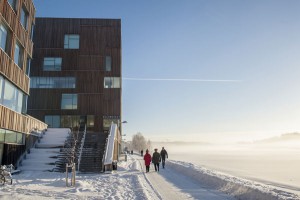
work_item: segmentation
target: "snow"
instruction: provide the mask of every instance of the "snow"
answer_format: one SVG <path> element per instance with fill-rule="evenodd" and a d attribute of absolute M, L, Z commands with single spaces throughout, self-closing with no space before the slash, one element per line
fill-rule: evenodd
<path fill-rule="evenodd" d="M 60 147 L 64 146 L 64 143 L 68 135 L 69 135 L 70 129 L 62 128 L 49 128 L 40 140 L 41 141 L 34 146 L 37 148 L 31 148 L 30 153 L 26 155 L 25 159 L 24 159 L 19 167 L 20 170 L 25 171 L 29 170 L 34 171 L 44 171 L 51 170 L 55 167 L 54 165 L 50 165 L 50 163 L 53 163 L 57 160 L 54 157 L 58 155 L 60 150 Z"/>
<path fill-rule="evenodd" d="M 161 169 L 156 173 L 151 165 L 149 173 L 145 173 L 142 157 L 135 155 L 128 155 L 127 162 L 123 161 L 118 163 L 118 170 L 108 174 L 104 173 L 98 174 L 76 174 L 76 187 L 66 187 L 65 173 L 34 171 L 24 170 L 19 174 L 14 176 L 14 184 L 0 187 L 0 199 L 151 199 L 155 200 L 160 199 L 200 199 L 207 200 L 258 199 L 271 200 L 280 199 L 293 200 L 300 199 L 297 195 L 281 191 L 265 185 L 220 173 L 185 162 L 171 160 L 167 160 L 165 169 Z"/>
<path fill-rule="evenodd" d="M 116 124 L 112 123 L 111 126 L 110 130 L 110 134 L 108 136 L 107 144 L 105 154 L 104 165 L 107 165 L 112 164 L 113 160 L 114 147 L 114 143 L 116 135 L 118 134 L 117 131 L 118 133 L 118 128 Z"/>
<path fill-rule="evenodd" d="M 64 143 L 67 137 L 70 132 L 70 129 L 64 128 L 48 128 L 45 134 L 41 140 L 40 143 L 36 144 L 36 147 L 39 148 L 48 148 L 59 146 L 64 146 Z"/>
<path fill-rule="evenodd" d="M 32 149 L 30 154 L 27 155 L 27 159 L 23 161 L 23 166 L 20 167 L 21 173 L 14 175 L 12 185 L 6 184 L 0 187 L 0 199 L 67 199 L 148 199 L 153 200 L 170 199 L 174 200 L 179 199 L 224 200 L 240 199 L 245 200 L 263 199 L 266 200 L 300 200 L 300 197 L 296 194 L 281 190 L 275 187 L 229 175 L 209 169 L 187 162 L 175 160 L 167 160 L 165 169 L 161 168 L 159 172 L 155 172 L 152 164 L 149 173 L 145 173 L 144 160 L 139 154 L 128 155 L 127 161 L 121 156 L 122 161 L 118 162 L 118 170 L 111 173 L 90 174 L 78 173 L 76 176 L 76 185 L 72 187 L 66 186 L 66 173 L 49 172 L 48 169 L 54 167 L 46 163 L 55 162 L 51 156 L 57 156 L 59 148 L 48 148 L 51 144 L 55 146 L 61 145 L 67 135 L 68 130 L 48 130 L 39 144 L 40 148 Z M 69 173 L 69 182 L 71 177 Z"/>

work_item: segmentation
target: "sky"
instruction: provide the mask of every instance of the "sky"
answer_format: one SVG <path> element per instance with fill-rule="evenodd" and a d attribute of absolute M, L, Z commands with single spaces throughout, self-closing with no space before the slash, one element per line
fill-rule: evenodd
<path fill-rule="evenodd" d="M 122 108 L 122 119 L 128 121 L 123 126 L 123 134 L 127 134 L 125 139 L 130 140 L 133 135 L 139 132 L 152 141 L 195 141 L 226 142 L 261 139 L 284 133 L 300 131 L 300 77 L 300 1 L 294 0 L 285 1 L 271 0 L 153 0 L 146 1 L 136 0 L 34 0 L 37 17 L 96 18 L 116 18 L 122 20 Z"/>

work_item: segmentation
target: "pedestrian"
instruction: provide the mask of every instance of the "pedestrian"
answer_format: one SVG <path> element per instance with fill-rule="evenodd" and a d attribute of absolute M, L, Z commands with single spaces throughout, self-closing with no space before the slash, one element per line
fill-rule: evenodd
<path fill-rule="evenodd" d="M 144 154 L 144 158 L 146 169 L 146 173 L 149 172 L 151 160 L 151 154 L 150 156 L 149 152 L 147 148 L 145 155 Z"/>
<path fill-rule="evenodd" d="M 141 150 L 141 156 L 143 156 L 143 150 Z"/>
<path fill-rule="evenodd" d="M 158 149 L 156 148 L 154 149 L 155 153 L 154 151 L 152 158 L 152 162 L 154 165 L 155 171 L 158 171 L 159 173 L 159 166 L 161 159 L 160 153 L 157 152 Z"/>
<path fill-rule="evenodd" d="M 168 154 L 166 150 L 165 150 L 163 146 L 162 149 L 160 153 L 160 154 L 162 161 L 162 167 L 165 168 L 165 161 L 167 157 L 168 159 Z"/>

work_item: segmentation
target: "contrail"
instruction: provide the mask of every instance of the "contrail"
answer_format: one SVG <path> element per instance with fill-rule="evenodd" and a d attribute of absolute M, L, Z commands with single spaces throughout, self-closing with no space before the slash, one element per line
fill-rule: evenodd
<path fill-rule="evenodd" d="M 177 81 L 194 82 L 242 82 L 242 80 L 228 79 L 179 79 L 163 78 L 136 78 L 122 77 L 123 80 L 141 81 Z"/>

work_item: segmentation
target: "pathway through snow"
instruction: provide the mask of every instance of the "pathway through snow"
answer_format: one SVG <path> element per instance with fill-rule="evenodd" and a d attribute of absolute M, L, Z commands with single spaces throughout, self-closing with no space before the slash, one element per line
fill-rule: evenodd
<path fill-rule="evenodd" d="M 206 188 L 200 184 L 195 182 L 189 178 L 173 170 L 166 165 L 165 170 L 161 167 L 159 172 L 155 172 L 152 164 L 149 173 L 145 173 L 145 170 L 143 158 L 140 156 L 132 155 L 134 156 L 129 156 L 129 163 L 133 163 L 133 164 L 138 162 L 139 167 L 143 172 L 145 180 L 149 184 L 150 188 L 153 188 L 154 192 L 159 199 L 170 199 L 175 200 L 190 199 L 213 200 L 230 200 L 234 198 L 218 191 L 214 190 L 210 190 Z"/>

